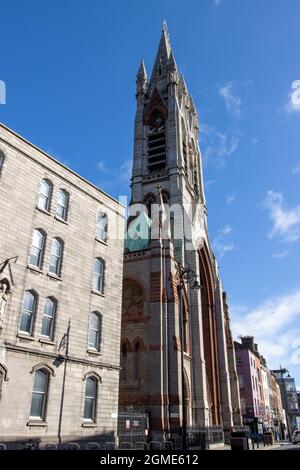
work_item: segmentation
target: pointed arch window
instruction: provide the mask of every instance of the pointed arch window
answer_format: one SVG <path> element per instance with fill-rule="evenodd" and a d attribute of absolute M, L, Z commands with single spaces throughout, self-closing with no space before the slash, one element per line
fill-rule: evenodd
<path fill-rule="evenodd" d="M 96 420 L 96 414 L 97 392 L 97 381 L 95 377 L 86 377 L 85 397 L 84 410 L 84 420 L 86 421 L 95 422 Z"/>
<path fill-rule="evenodd" d="M 50 297 L 49 297 L 45 299 L 45 300 L 43 316 L 41 332 L 41 335 L 50 339 L 53 339 L 53 334 L 55 317 L 57 308 L 57 304 L 56 300 Z"/>
<path fill-rule="evenodd" d="M 36 419 L 45 420 L 46 416 L 46 407 L 48 390 L 49 380 L 49 373 L 44 369 L 39 369 L 35 372 L 34 381 L 32 395 L 30 413 L 30 417 Z"/>
<path fill-rule="evenodd" d="M 104 293 L 104 281 L 105 267 L 105 263 L 102 259 L 98 258 L 97 257 L 94 261 L 93 272 L 93 290 L 94 290 L 102 294 Z"/>
<path fill-rule="evenodd" d="M 58 193 L 57 199 L 56 212 L 56 216 L 64 220 L 67 220 L 68 208 L 69 199 L 69 195 L 65 190 L 61 189 Z"/>
<path fill-rule="evenodd" d="M 60 276 L 62 260 L 63 250 L 63 241 L 55 237 L 52 241 L 51 251 L 49 265 L 49 272 L 56 275 L 56 276 Z"/>
<path fill-rule="evenodd" d="M 185 126 L 183 119 L 182 120 L 182 143 L 183 159 L 184 169 L 186 176 L 187 178 L 188 176 L 188 157 L 187 140 L 187 136 Z"/>
<path fill-rule="evenodd" d="M 108 219 L 107 214 L 106 214 L 100 210 L 97 212 L 96 231 L 96 237 L 101 240 L 105 242 L 107 242 L 108 223 Z"/>
<path fill-rule="evenodd" d="M 159 110 L 154 110 L 151 115 L 149 123 L 148 140 L 148 149 L 147 153 L 148 157 L 148 168 L 149 172 L 159 171 L 164 169 L 166 165 L 166 144 L 165 125 L 165 121 Z"/>
<path fill-rule="evenodd" d="M 141 347 L 139 342 L 138 341 L 135 345 L 134 352 L 134 380 L 138 380 L 140 379 L 141 361 Z"/>
<path fill-rule="evenodd" d="M 155 203 L 155 202 L 154 198 L 150 197 L 149 197 L 146 202 L 147 211 L 148 215 L 148 216 L 151 220 L 152 214 L 152 207 Z"/>
<path fill-rule="evenodd" d="M 40 229 L 35 229 L 33 233 L 32 243 L 30 255 L 29 260 L 29 264 L 36 267 L 41 268 L 42 266 L 43 257 L 46 237 L 44 232 Z"/>
<path fill-rule="evenodd" d="M 92 312 L 90 318 L 89 330 L 89 334 L 88 347 L 94 349 L 100 352 L 101 342 L 102 319 L 102 315 L 98 312 Z"/>
<path fill-rule="evenodd" d="M 127 342 L 123 342 L 121 352 L 121 377 L 123 381 L 127 382 L 128 372 L 128 346 Z"/>
<path fill-rule="evenodd" d="M 48 180 L 47 179 L 43 179 L 40 184 L 40 189 L 38 201 L 38 206 L 39 208 L 44 210 L 49 211 L 50 208 L 51 198 L 53 187 L 52 183 Z"/>
<path fill-rule="evenodd" d="M 36 312 L 37 298 L 36 294 L 33 291 L 29 290 L 25 291 L 22 308 L 21 315 L 20 327 L 20 331 L 25 333 L 32 334 L 34 320 Z"/>

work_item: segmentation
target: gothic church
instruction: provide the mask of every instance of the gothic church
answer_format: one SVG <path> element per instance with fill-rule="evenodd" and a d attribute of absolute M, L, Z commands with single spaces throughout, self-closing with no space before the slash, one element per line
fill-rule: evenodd
<path fill-rule="evenodd" d="M 201 155 L 198 143 L 199 125 L 196 109 L 183 77 L 179 73 L 170 43 L 166 24 L 164 23 L 155 63 L 149 81 L 143 61 L 138 69 L 136 84 L 136 96 L 137 104 L 134 128 L 134 154 L 127 236 L 125 242 L 122 315 L 121 366 L 119 406 L 121 410 L 132 408 L 148 413 L 153 438 L 169 438 L 174 430 L 186 427 L 221 425 L 226 430 L 241 423 L 239 390 L 226 296 L 219 277 L 217 263 L 211 248 L 208 233 Z M 198 289 L 184 277 L 183 272 L 187 268 L 194 274 Z M 166 224 L 162 220 L 162 212 L 170 208 Z M 160 206 L 159 217 L 155 217 L 154 208 Z M 162 227 L 167 224 L 163 234 Z"/>

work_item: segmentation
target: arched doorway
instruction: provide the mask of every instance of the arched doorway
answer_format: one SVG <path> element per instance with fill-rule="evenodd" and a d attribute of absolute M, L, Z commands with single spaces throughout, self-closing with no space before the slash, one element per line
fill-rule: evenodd
<path fill-rule="evenodd" d="M 207 395 L 210 419 L 210 425 L 216 425 L 221 424 L 220 411 L 220 392 L 219 381 L 218 358 L 215 315 L 214 310 L 214 285 L 209 256 L 205 247 L 203 247 L 199 252 L 200 277 L 201 287 L 201 298 L 202 318 L 204 350 L 204 355 L 206 366 L 206 373 Z"/>

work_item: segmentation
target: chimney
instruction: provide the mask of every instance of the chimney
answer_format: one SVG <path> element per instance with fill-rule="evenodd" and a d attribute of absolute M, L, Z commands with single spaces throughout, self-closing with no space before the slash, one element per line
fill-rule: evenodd
<path fill-rule="evenodd" d="M 246 349 L 251 350 L 253 353 L 255 348 L 254 343 L 254 337 L 252 336 L 244 336 L 240 339 L 242 340 L 242 344 L 245 350 Z"/>

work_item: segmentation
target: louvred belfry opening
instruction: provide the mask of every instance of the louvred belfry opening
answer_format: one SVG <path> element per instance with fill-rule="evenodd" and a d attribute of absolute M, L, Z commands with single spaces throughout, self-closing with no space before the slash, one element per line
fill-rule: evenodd
<path fill-rule="evenodd" d="M 156 88 L 154 88 L 149 102 L 145 109 L 144 122 L 148 127 L 147 140 L 147 164 L 149 173 L 165 169 L 167 160 L 166 147 L 166 131 L 165 126 L 167 115 L 167 108 L 162 98 Z"/>
<path fill-rule="evenodd" d="M 151 124 L 149 125 L 148 140 L 148 169 L 150 172 L 163 169 L 166 167 L 166 145 L 165 124 L 163 119 L 158 110 L 153 113 L 152 120 Z"/>

